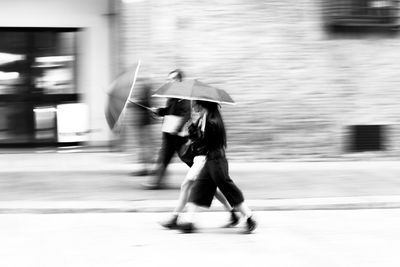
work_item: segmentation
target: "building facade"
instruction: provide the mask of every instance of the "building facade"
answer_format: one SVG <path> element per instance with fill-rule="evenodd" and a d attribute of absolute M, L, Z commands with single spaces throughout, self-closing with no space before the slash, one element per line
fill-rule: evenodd
<path fill-rule="evenodd" d="M 243 0 L 221 1 L 208 0 L 132 1 L 126 0 L 120 9 L 121 27 L 121 52 L 123 65 L 140 57 L 149 63 L 148 68 L 159 82 L 171 68 L 179 67 L 186 71 L 187 75 L 227 90 L 239 104 L 222 107 L 228 131 L 228 155 L 233 159 L 243 160 L 288 159 L 316 159 L 372 157 L 384 158 L 398 156 L 400 149 L 399 135 L 400 65 L 400 38 L 397 33 L 398 19 L 398 1 L 355 1 L 345 0 L 336 2 L 343 6 L 329 5 L 330 1 L 318 0 L 283 1 Z M 335 21 L 346 29 L 337 31 L 330 30 Z M 345 27 L 350 26 L 360 26 L 351 30 Z M 388 21 L 386 16 L 396 16 Z"/>
<path fill-rule="evenodd" d="M 117 65 L 113 59 L 112 31 L 113 25 L 112 6 L 109 0 L 34 0 L 3 0 L 0 5 L 0 146 L 30 146 L 50 145 L 55 146 L 65 144 L 83 143 L 90 146 L 109 144 L 110 133 L 104 118 L 104 105 L 107 90 Z"/>
<path fill-rule="evenodd" d="M 141 60 L 140 76 L 152 79 L 155 88 L 163 83 L 168 72 L 176 68 L 183 68 L 188 78 L 196 78 L 228 91 L 238 104 L 234 106 L 221 106 L 228 133 L 228 156 L 234 160 L 309 159 L 353 158 L 357 157 L 378 158 L 397 157 L 400 151 L 400 106 L 400 74 L 400 38 L 396 31 L 398 9 L 390 9 L 391 5 L 398 6 L 398 1 L 370 0 L 366 1 L 342 0 L 338 10 L 323 0 L 278 1 L 274 0 L 231 0 L 227 1 L 195 0 L 67 0 L 2 0 L 0 27 L 5 31 L 11 31 L 18 27 L 34 33 L 28 36 L 37 36 L 51 28 L 56 32 L 47 36 L 49 45 L 59 38 L 76 46 L 64 45 L 58 50 L 70 66 L 75 63 L 77 70 L 68 72 L 68 82 L 55 87 L 61 89 L 74 87 L 73 96 L 55 104 L 39 106 L 36 113 L 51 119 L 51 106 L 66 103 L 84 103 L 87 108 L 87 126 L 84 134 L 87 145 L 109 144 L 114 138 L 106 124 L 103 112 L 107 86 L 118 73 Z M 37 84 L 49 84 L 49 78 L 37 79 L 35 68 L 26 68 L 29 77 L 27 83 L 32 89 L 29 96 L 38 92 L 44 93 Z M 39 63 L 31 56 L 27 60 L 45 68 L 49 62 L 40 62 L 49 55 L 39 56 Z M 156 120 L 154 126 L 154 143 L 159 142 L 160 120 Z M 125 136 L 126 143 L 135 138 L 133 129 L 128 127 Z M 362 26 L 351 31 L 330 29 L 337 26 Z M 383 30 L 363 31 L 371 25 Z M 8 125 L 7 120 L 4 116 L 0 118 L 0 125 Z M 30 125 L 34 128 L 35 116 L 30 115 Z M 46 131 L 49 127 L 45 123 L 42 136 L 47 136 Z M 127 121 L 134 121 L 134 114 L 130 114 Z M 39 49 L 32 43 L 29 50 Z M 5 103 L 14 96 L 9 96 L 1 103 Z M 164 104 L 161 100 L 157 100 L 156 105 Z M 390 19 L 381 20 L 379 16 Z M 75 56 L 71 63 L 71 54 Z"/>

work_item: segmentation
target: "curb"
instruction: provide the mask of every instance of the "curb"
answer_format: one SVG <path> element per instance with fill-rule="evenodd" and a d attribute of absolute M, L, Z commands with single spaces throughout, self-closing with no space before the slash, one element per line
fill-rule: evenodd
<path fill-rule="evenodd" d="M 43 214 L 66 213 L 117 213 L 140 212 L 171 212 L 175 206 L 176 200 L 144 200 L 140 201 L 28 201 L 6 201 L 0 202 L 0 214 L 17 214 L 24 213 Z M 283 199 L 255 200 L 245 200 L 253 211 L 280 211 L 313 210 L 366 209 L 387 209 L 400 208 L 400 196 L 365 196 L 361 197 L 346 197 L 324 198 Z M 220 203 L 215 203 L 210 209 L 210 211 L 223 211 L 224 209 Z"/>

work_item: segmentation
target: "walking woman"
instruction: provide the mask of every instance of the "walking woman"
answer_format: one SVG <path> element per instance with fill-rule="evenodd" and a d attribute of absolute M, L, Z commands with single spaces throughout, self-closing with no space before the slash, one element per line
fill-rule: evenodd
<path fill-rule="evenodd" d="M 190 233 L 196 230 L 193 221 L 193 216 L 199 207 L 210 207 L 217 188 L 221 191 L 229 203 L 235 210 L 240 212 L 246 221 L 245 233 L 249 233 L 253 232 L 257 225 L 252 215 L 252 212 L 245 203 L 243 194 L 229 176 L 228 163 L 226 158 L 225 151 L 227 144 L 226 133 L 224 123 L 217 103 L 205 101 L 194 101 L 194 108 L 200 112 L 204 112 L 205 116 L 205 126 L 204 133 L 197 136 L 196 145 L 196 150 L 207 156 L 203 167 L 199 175 L 195 181 L 191 189 L 188 206 L 189 218 L 187 222 L 178 224 L 178 228 L 185 233 Z"/>
<path fill-rule="evenodd" d="M 190 161 L 193 161 L 193 164 L 190 168 L 181 185 L 178 203 L 172 214 L 171 218 L 166 221 L 161 223 L 162 226 L 169 229 L 178 229 L 178 220 L 180 215 L 183 211 L 188 201 L 189 193 L 195 181 L 199 176 L 206 162 L 206 158 L 207 152 L 201 144 L 197 144 L 201 141 L 205 131 L 207 113 L 205 109 L 198 109 L 199 105 L 195 105 L 191 113 L 193 118 L 192 117 L 190 125 L 188 128 L 190 143 L 191 144 L 190 151 Z M 215 192 L 215 197 L 222 203 L 226 210 L 230 212 L 230 220 L 224 227 L 235 227 L 239 222 L 239 218 L 232 207 L 222 193 L 218 189 Z"/>

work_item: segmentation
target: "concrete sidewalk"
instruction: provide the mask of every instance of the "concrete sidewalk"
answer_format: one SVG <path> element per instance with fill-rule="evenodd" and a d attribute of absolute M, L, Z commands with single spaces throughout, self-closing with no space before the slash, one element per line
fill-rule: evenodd
<path fill-rule="evenodd" d="M 70 152 L 74 150 L 60 151 L 56 150 L 52 151 L 40 151 L 36 152 L 0 154 L 0 172 L 24 172 L 47 171 L 90 171 L 94 172 L 109 171 L 123 172 L 132 170 L 140 166 L 132 162 L 134 157 L 129 155 L 129 153 L 105 152 L 81 152 L 78 148 L 77 152 Z M 314 161 L 298 161 L 294 160 L 286 161 L 250 162 L 229 161 L 230 171 L 258 172 L 261 171 L 281 171 L 286 170 L 291 171 L 328 170 L 361 170 L 365 171 L 374 170 L 384 170 L 400 172 L 400 162 L 383 160 L 379 161 L 366 161 L 368 160 L 354 161 L 343 160 L 333 159 L 335 160 Z M 174 170 L 183 171 L 187 170 L 186 166 L 176 160 L 169 168 Z"/>
<path fill-rule="evenodd" d="M 168 182 L 172 188 L 168 190 L 148 191 L 141 188 L 140 183 L 151 177 L 133 177 L 128 174 L 141 166 L 132 163 L 130 155 L 126 153 L 90 152 L 62 153 L 43 152 L 37 153 L 20 153 L 0 154 L 0 213 L 29 212 L 126 212 L 169 211 L 173 209 L 178 195 L 179 186 L 188 168 L 183 163 L 172 163 L 169 168 Z M 303 162 L 292 161 L 288 162 L 230 162 L 230 172 L 233 179 L 244 192 L 249 205 L 255 210 L 325 209 L 396 208 L 400 208 L 400 164 L 395 161 L 347 161 Z M 212 210 L 220 210 L 221 206 L 215 205 Z"/>

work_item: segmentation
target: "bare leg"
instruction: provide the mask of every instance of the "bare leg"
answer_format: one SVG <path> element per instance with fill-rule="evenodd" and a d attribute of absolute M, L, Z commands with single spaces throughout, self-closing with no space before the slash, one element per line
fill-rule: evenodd
<path fill-rule="evenodd" d="M 176 229 L 178 229 L 184 233 L 191 233 L 197 230 L 193 223 L 195 218 L 194 218 L 196 213 L 198 210 L 199 209 L 198 206 L 193 203 L 188 203 L 187 208 L 187 216 L 185 222 L 181 222 L 178 224 L 176 224 Z"/>
<path fill-rule="evenodd" d="M 236 206 L 235 209 L 237 209 L 246 219 L 246 224 L 244 233 L 248 234 L 253 232 L 256 229 L 257 225 L 257 224 L 252 215 L 252 212 L 248 206 L 243 202 L 242 203 Z"/>
<path fill-rule="evenodd" d="M 193 203 L 188 203 L 187 211 L 187 215 L 188 215 L 186 220 L 190 223 L 193 223 L 195 220 L 196 214 L 199 210 L 199 207 Z"/>
<path fill-rule="evenodd" d="M 174 213 L 175 214 L 182 212 L 188 200 L 189 194 L 191 188 L 201 171 L 205 163 L 205 156 L 196 156 L 193 161 L 193 164 L 186 175 L 184 180 L 181 185 L 180 195 L 178 201 L 178 206 L 175 208 Z"/>
<path fill-rule="evenodd" d="M 229 213 L 230 211 L 230 217 L 229 222 L 223 227 L 228 228 L 233 227 L 237 225 L 239 222 L 239 218 L 236 214 L 234 209 L 233 208 L 229 203 L 225 197 L 219 189 L 217 189 L 215 193 L 215 198 L 222 203 L 225 208 Z"/>
<path fill-rule="evenodd" d="M 194 181 L 186 179 L 181 184 L 179 199 L 178 197 L 178 204 L 174 210 L 173 214 L 176 215 L 177 215 L 182 212 L 186 205 L 188 200 L 190 190 L 192 186 Z"/>
<path fill-rule="evenodd" d="M 191 233 L 196 231 L 196 227 L 194 225 L 195 216 L 197 212 L 199 209 L 199 207 L 193 203 L 188 203 L 188 211 L 187 215 L 186 222 L 182 223 L 179 223 L 177 228 L 184 233 Z"/>
<path fill-rule="evenodd" d="M 242 203 L 236 206 L 235 209 L 241 213 L 246 219 L 252 216 L 252 212 L 248 206 L 243 202 Z"/>
<path fill-rule="evenodd" d="M 225 197 L 218 188 L 215 193 L 215 198 L 220 202 L 221 202 L 227 211 L 232 211 L 233 209 L 231 205 L 229 203 Z"/>
<path fill-rule="evenodd" d="M 197 158 L 194 162 L 192 166 L 189 170 L 184 180 L 181 185 L 181 188 L 178 200 L 178 203 L 172 214 L 172 218 L 165 222 L 160 223 L 163 227 L 170 229 L 174 229 L 178 226 L 177 222 L 180 214 L 184 209 L 188 201 L 189 195 L 190 190 L 193 184 L 195 179 L 200 172 L 204 164 L 204 160 L 200 157 Z"/>

